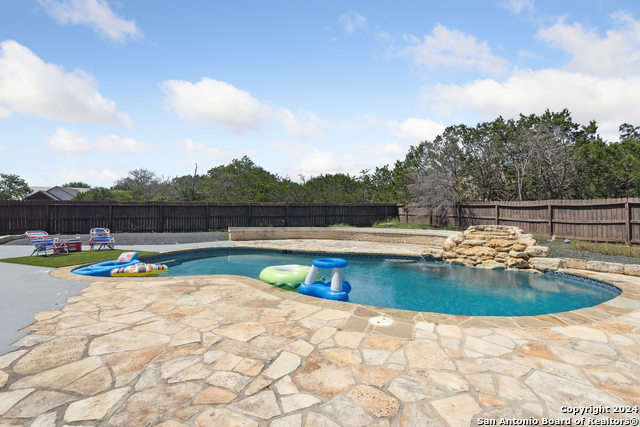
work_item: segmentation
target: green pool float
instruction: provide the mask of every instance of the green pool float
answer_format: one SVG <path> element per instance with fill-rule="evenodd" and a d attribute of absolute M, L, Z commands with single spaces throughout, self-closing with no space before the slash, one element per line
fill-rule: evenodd
<path fill-rule="evenodd" d="M 272 285 L 289 290 L 294 291 L 304 282 L 311 267 L 293 264 L 289 265 L 271 266 L 263 269 L 259 276 L 260 280 Z M 317 274 L 316 280 L 322 280 L 320 274 Z"/>

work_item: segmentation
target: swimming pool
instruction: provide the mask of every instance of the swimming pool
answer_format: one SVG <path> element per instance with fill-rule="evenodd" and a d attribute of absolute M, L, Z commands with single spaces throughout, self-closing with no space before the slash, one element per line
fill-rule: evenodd
<path fill-rule="evenodd" d="M 399 257 L 360 255 L 337 255 L 350 263 L 345 269 L 346 278 L 352 285 L 349 302 L 360 304 L 409 310 L 473 316 L 528 316 L 568 311 L 596 305 L 609 300 L 621 294 L 618 288 L 595 280 L 560 274 L 533 274 L 515 271 L 496 271 L 449 265 L 444 263 Z M 213 250 L 153 257 L 153 261 L 169 265 L 169 276 L 213 275 L 220 274 L 240 275 L 257 279 L 262 269 L 274 265 L 295 264 L 310 265 L 313 259 L 327 257 L 326 253 L 313 254 L 309 253 L 291 254 L 282 251 L 239 248 L 222 250 Z M 328 279 L 331 271 L 319 270 Z"/>

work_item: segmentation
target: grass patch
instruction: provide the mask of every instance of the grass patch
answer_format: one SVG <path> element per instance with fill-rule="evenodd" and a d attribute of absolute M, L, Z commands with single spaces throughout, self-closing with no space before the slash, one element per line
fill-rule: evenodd
<path fill-rule="evenodd" d="M 372 225 L 373 228 L 388 228 L 411 229 L 434 229 L 434 227 L 428 225 L 416 223 L 405 223 L 401 222 L 398 218 L 387 218 L 387 219 L 374 222 Z"/>
<path fill-rule="evenodd" d="M 337 228 L 354 228 L 356 227 L 348 224 L 341 223 L 337 223 L 339 224 L 331 224 L 326 227 Z"/>
<path fill-rule="evenodd" d="M 0 259 L 1 262 L 52 268 L 56 268 L 114 260 L 118 258 L 121 253 L 131 251 L 119 250 L 103 250 L 99 251 L 93 251 L 73 252 L 67 255 L 53 256 L 28 256 L 12 258 Z M 152 254 L 157 252 L 143 251 L 137 251 L 140 256 Z"/>
<path fill-rule="evenodd" d="M 634 246 L 629 246 L 622 244 L 595 243 L 583 241 L 572 241 L 571 249 L 581 251 L 596 253 L 607 255 L 622 256 L 634 258 L 640 258 L 640 247 Z"/>
<path fill-rule="evenodd" d="M 533 237 L 535 241 L 536 239 L 537 244 L 541 246 L 547 246 L 551 238 L 551 236 L 543 233 L 544 234 L 533 234 Z"/>

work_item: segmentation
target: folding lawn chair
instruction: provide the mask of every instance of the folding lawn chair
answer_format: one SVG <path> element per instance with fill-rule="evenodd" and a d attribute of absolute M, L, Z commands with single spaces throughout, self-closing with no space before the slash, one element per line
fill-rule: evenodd
<path fill-rule="evenodd" d="M 90 237 L 89 241 L 91 250 L 99 250 L 105 247 L 114 250 L 114 238 L 110 236 L 110 230 L 106 228 L 93 228 L 90 232 Z"/>
<path fill-rule="evenodd" d="M 57 238 L 55 240 L 51 238 L 47 232 L 40 230 L 35 231 L 27 231 L 26 234 L 30 241 L 34 245 L 34 250 L 30 256 L 43 254 L 48 257 L 50 251 L 52 255 L 55 254 L 60 255 L 70 253 L 67 244 Z"/>

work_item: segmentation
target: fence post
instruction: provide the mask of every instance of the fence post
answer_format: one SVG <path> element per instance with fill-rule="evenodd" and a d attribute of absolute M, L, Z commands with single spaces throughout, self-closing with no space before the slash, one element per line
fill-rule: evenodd
<path fill-rule="evenodd" d="M 163 204 L 160 204 L 159 209 L 159 230 L 162 234 L 164 232 L 164 228 L 163 211 Z"/>
<path fill-rule="evenodd" d="M 51 229 L 51 219 L 50 204 L 46 204 L 45 207 L 45 231 L 46 229 L 48 233 L 54 233 L 55 231 Z"/>
<path fill-rule="evenodd" d="M 285 204 L 284 209 L 285 207 L 285 217 L 284 226 L 287 227 L 288 227 L 288 204 Z"/>
<path fill-rule="evenodd" d="M 108 227 L 111 231 L 115 231 L 113 229 L 113 205 L 111 202 L 108 206 Z"/>
<path fill-rule="evenodd" d="M 251 217 L 251 206 L 252 205 L 248 204 L 248 227 L 251 227 L 251 222 L 252 224 Z"/>
<path fill-rule="evenodd" d="M 351 205 L 349 204 L 348 206 L 347 204 L 349 216 L 348 217 L 348 221 L 349 225 L 353 225 L 352 222 L 352 218 Z"/>
<path fill-rule="evenodd" d="M 495 225 L 499 225 L 499 206 L 496 202 L 495 207 Z"/>
<path fill-rule="evenodd" d="M 627 197 L 627 201 L 625 204 L 625 226 L 627 239 L 625 239 L 629 242 L 631 242 L 632 238 L 632 232 L 630 218 L 630 205 Z"/>
<path fill-rule="evenodd" d="M 553 216 L 552 205 L 550 201 L 548 204 L 548 221 L 549 235 L 552 236 L 553 236 Z"/>
<path fill-rule="evenodd" d="M 457 213 L 457 226 L 460 227 L 461 227 L 461 218 L 460 205 L 458 204 L 456 205 Z"/>

